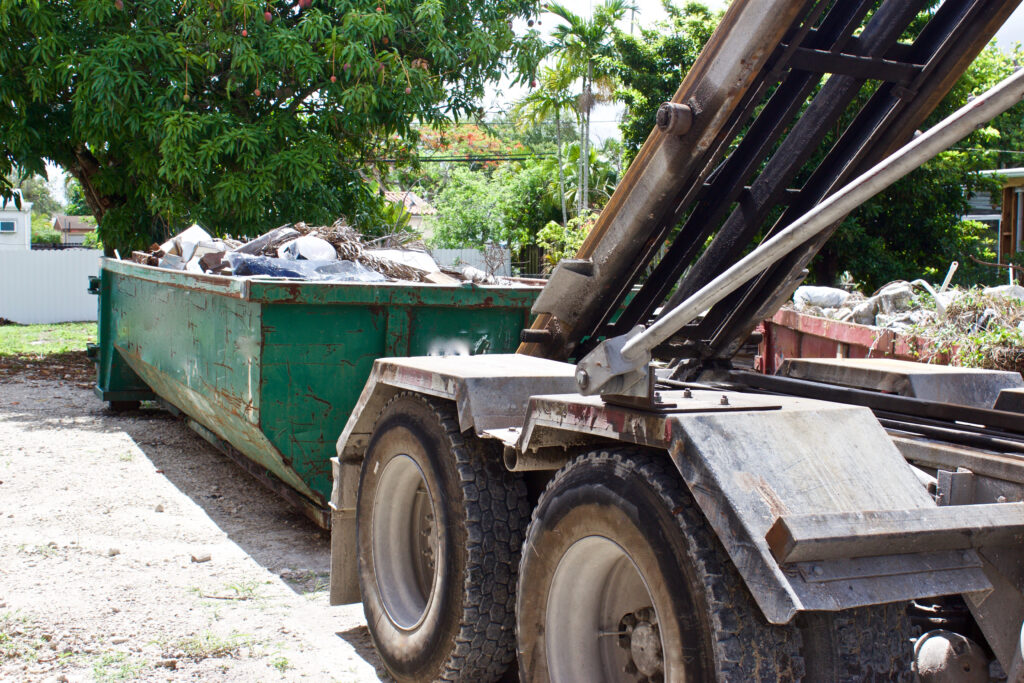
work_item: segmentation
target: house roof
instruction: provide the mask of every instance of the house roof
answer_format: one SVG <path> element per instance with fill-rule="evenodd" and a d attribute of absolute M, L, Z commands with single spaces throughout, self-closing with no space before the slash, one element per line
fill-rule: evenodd
<path fill-rule="evenodd" d="M 86 234 L 94 231 L 97 227 L 92 216 L 79 216 L 57 215 L 54 218 L 54 226 L 57 231 L 73 234 Z"/>
<path fill-rule="evenodd" d="M 403 205 L 408 212 L 412 215 L 432 215 L 437 214 L 437 210 L 424 200 L 413 192 L 393 191 L 384 191 L 385 198 L 390 202 Z"/>

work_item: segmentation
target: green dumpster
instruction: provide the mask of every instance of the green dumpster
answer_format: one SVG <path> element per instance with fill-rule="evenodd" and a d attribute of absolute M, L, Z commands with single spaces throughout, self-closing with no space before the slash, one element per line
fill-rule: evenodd
<path fill-rule="evenodd" d="M 99 276 L 90 287 L 100 295 L 98 345 L 90 350 L 98 369 L 96 394 L 116 408 L 158 398 L 185 417 L 193 428 L 324 526 L 328 524 L 327 504 L 332 489 L 330 459 L 334 455 L 335 443 L 369 375 L 373 361 L 378 357 L 513 352 L 518 345 L 520 331 L 530 323 L 530 309 L 542 287 L 526 284 L 513 286 L 441 285 L 414 283 L 336 283 L 219 277 L 171 271 L 105 258 Z"/>

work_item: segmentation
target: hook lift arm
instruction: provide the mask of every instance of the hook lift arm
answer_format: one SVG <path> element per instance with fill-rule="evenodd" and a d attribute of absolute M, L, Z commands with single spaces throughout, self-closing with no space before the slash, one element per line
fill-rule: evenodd
<path fill-rule="evenodd" d="M 740 260 L 646 329 L 640 324 L 624 335 L 605 340 L 577 363 L 576 380 L 580 394 L 587 395 L 620 396 L 654 402 L 650 368 L 652 350 L 759 273 L 846 216 L 860 205 L 1024 99 L 1024 70 L 1019 68 L 1015 73 L 894 153 L 837 192 Z"/>

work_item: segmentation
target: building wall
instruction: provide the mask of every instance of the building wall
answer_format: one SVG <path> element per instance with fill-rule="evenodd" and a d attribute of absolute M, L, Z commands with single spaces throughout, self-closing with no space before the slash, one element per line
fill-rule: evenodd
<path fill-rule="evenodd" d="M 432 249 L 430 253 L 439 266 L 448 267 L 472 266 L 486 272 L 489 270 L 484 254 L 481 250 L 473 249 Z M 494 275 L 507 277 L 511 275 L 511 255 L 508 249 L 502 248 L 501 253 L 501 262 L 495 270 Z"/>
<path fill-rule="evenodd" d="M 0 317 L 22 324 L 82 321 L 95 321 L 97 316 L 98 297 L 87 292 L 89 276 L 98 274 L 101 250 L 74 249 L 70 250 L 44 250 L 0 251 Z"/>
<path fill-rule="evenodd" d="M 1024 243 L 1021 239 L 1022 228 L 1021 219 L 1024 209 L 1022 205 L 1022 195 L 1024 180 L 1015 178 L 1003 189 L 1002 202 L 1002 217 L 998 245 L 999 262 L 1020 264 L 1024 258 Z"/>
<path fill-rule="evenodd" d="M 22 251 L 31 249 L 31 202 L 23 202 L 21 211 L 13 203 L 9 202 L 0 208 L 0 222 L 15 222 L 15 232 L 0 232 L 0 251 Z"/>

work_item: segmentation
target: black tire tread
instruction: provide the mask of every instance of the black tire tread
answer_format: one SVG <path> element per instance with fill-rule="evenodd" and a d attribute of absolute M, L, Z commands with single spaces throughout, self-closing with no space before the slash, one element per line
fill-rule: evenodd
<path fill-rule="evenodd" d="M 527 539 L 527 548 L 533 539 L 537 513 L 544 501 L 571 471 L 601 461 L 609 461 L 616 467 L 634 471 L 646 480 L 671 512 L 685 538 L 688 557 L 702 580 L 705 599 L 715 634 L 715 658 L 719 668 L 718 680 L 727 683 L 798 681 L 804 676 L 800 631 L 791 625 L 778 626 L 767 623 L 718 539 L 708 526 L 704 517 L 675 467 L 665 455 L 626 448 L 594 451 L 579 456 L 561 469 L 549 482 L 534 511 Z M 531 589 L 520 585 L 520 592 Z"/>
<path fill-rule="evenodd" d="M 906 613 L 906 605 L 900 602 L 845 610 L 833 613 L 813 613 L 804 615 L 804 641 L 807 646 L 821 648 L 820 653 L 805 652 L 810 667 L 816 674 L 815 679 L 837 683 L 881 683 L 886 682 L 909 683 L 915 679 L 912 672 L 913 648 L 911 641 L 918 633 Z M 816 655 L 823 659 L 823 671 L 814 666 Z"/>
<path fill-rule="evenodd" d="M 453 683 L 464 681 L 496 681 L 505 673 L 515 656 L 515 590 L 521 549 L 529 516 L 529 507 L 525 485 L 521 477 L 505 470 L 499 453 L 487 453 L 488 445 L 473 435 L 464 436 L 460 431 L 454 408 L 449 402 L 410 392 L 401 392 L 392 398 L 381 411 L 382 416 L 395 401 L 413 398 L 428 406 L 449 440 L 463 496 L 464 522 L 467 533 L 467 554 L 466 571 L 463 581 L 463 612 L 454 647 L 437 680 Z"/>

